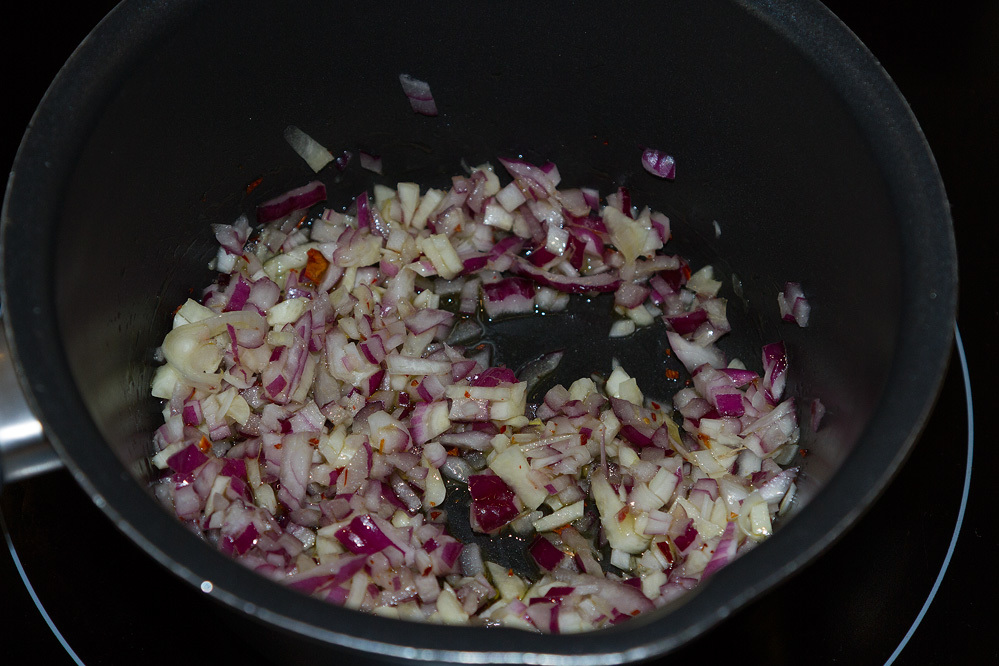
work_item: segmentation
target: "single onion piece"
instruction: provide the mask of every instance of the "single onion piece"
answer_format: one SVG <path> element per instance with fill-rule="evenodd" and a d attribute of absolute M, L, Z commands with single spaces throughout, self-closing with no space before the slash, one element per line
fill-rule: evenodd
<path fill-rule="evenodd" d="M 382 160 L 380 156 L 376 156 L 366 152 L 359 151 L 359 160 L 361 167 L 378 174 L 382 174 Z"/>
<path fill-rule="evenodd" d="M 229 253 L 234 255 L 238 255 L 242 254 L 244 246 L 249 237 L 250 229 L 248 220 L 245 215 L 241 215 L 232 225 L 226 224 L 213 224 L 212 228 L 216 238 L 221 246 Z"/>
<path fill-rule="evenodd" d="M 720 371 L 726 374 L 736 387 L 741 387 L 750 383 L 759 377 L 759 375 L 753 371 L 730 367 L 728 368 L 721 368 Z"/>
<path fill-rule="evenodd" d="M 381 551 L 394 543 L 382 532 L 370 515 L 363 515 L 353 518 L 347 526 L 336 531 L 335 536 L 348 550 L 355 554 L 361 554 L 370 555 Z"/>
<path fill-rule="evenodd" d="M 480 546 L 474 542 L 463 546 L 459 559 L 459 565 L 464 576 L 476 576 L 482 573 L 485 567 Z"/>
<path fill-rule="evenodd" d="M 616 290 L 621 281 L 614 273 L 608 272 L 588 276 L 574 277 L 560 275 L 541 270 L 532 265 L 525 259 L 518 257 L 511 267 L 512 272 L 529 277 L 540 284 L 567 293 L 612 292 Z"/>
<path fill-rule="evenodd" d="M 193 472 L 208 460 L 197 444 L 192 443 L 168 458 L 167 464 L 178 473 L 184 474 Z"/>
<path fill-rule="evenodd" d="M 320 181 L 313 181 L 301 187 L 291 190 L 280 196 L 260 204 L 257 208 L 257 221 L 262 224 L 279 219 L 299 210 L 303 210 L 319 202 L 326 200 L 326 186 Z"/>
<path fill-rule="evenodd" d="M 428 116 L 438 116 L 438 110 L 429 85 L 427 82 L 417 79 L 407 74 L 400 74 L 400 82 L 404 92 L 409 100 L 414 112 Z"/>
<path fill-rule="evenodd" d="M 492 318 L 504 315 L 528 313 L 533 311 L 535 291 L 532 282 L 524 278 L 514 277 L 509 277 L 496 282 L 482 283 L 483 306 L 488 317 Z"/>
<path fill-rule="evenodd" d="M 788 362 L 784 342 L 778 342 L 765 345 L 762 350 L 764 373 L 762 384 L 768 403 L 772 405 L 778 404 L 786 384 L 786 373 Z"/>
<path fill-rule="evenodd" d="M 232 546 L 233 552 L 237 555 L 241 555 L 247 552 L 258 541 L 259 533 L 255 526 L 251 521 L 239 535 L 232 540 Z"/>
<path fill-rule="evenodd" d="M 663 319 L 673 330 L 682 335 L 686 335 L 693 334 L 701 325 L 707 321 L 708 317 L 707 311 L 702 309 L 692 310 L 692 311 L 677 315 L 664 315 Z"/>
<path fill-rule="evenodd" d="M 511 522 L 520 512 L 515 503 L 515 493 L 500 477 L 494 474 L 477 474 L 469 476 L 468 481 L 469 492 L 472 500 L 470 510 L 473 528 L 480 532 L 489 533 L 495 532 Z"/>
<path fill-rule="evenodd" d="M 685 339 L 678 333 L 674 331 L 667 331 L 667 337 L 671 348 L 673 352 L 691 374 L 697 368 L 706 363 L 717 368 L 725 365 L 724 356 L 721 351 L 711 345 L 704 347 L 698 345 Z"/>
<path fill-rule="evenodd" d="M 551 571 L 555 570 L 566 556 L 563 551 L 554 546 L 551 541 L 541 535 L 537 535 L 534 541 L 529 548 L 528 552 L 538 565 L 538 566 L 547 571 Z"/>
<path fill-rule="evenodd" d="M 619 186 L 616 197 L 621 211 L 628 217 L 634 219 L 630 190 L 623 186 Z M 608 198 L 609 202 L 611 200 L 609 196 Z"/>
<path fill-rule="evenodd" d="M 611 396 L 610 400 L 614 414 L 621 423 L 621 435 L 636 446 L 645 447 L 653 445 L 653 437 L 662 424 L 652 418 L 652 411 L 628 401 Z"/>
<path fill-rule="evenodd" d="M 780 313 L 783 320 L 797 324 L 801 327 L 807 327 L 809 319 L 811 307 L 805 296 L 801 284 L 794 282 L 787 282 L 783 292 L 777 296 Z"/>
<path fill-rule="evenodd" d="M 737 391 L 729 393 L 720 393 L 715 396 L 717 410 L 721 416 L 741 417 L 745 412 L 745 408 L 743 402 L 743 395 Z"/>
<path fill-rule="evenodd" d="M 820 399 L 816 398 L 810 402 L 810 427 L 813 432 L 817 432 L 820 426 L 820 424 L 826 413 L 826 408 Z"/>
<path fill-rule="evenodd" d="M 650 219 L 652 227 L 658 234 L 660 239 L 663 244 L 667 243 L 671 237 L 671 228 L 669 218 L 664 214 L 657 212 L 653 212 Z"/>
<path fill-rule="evenodd" d="M 709 561 L 704 570 L 702 576 L 707 578 L 730 562 L 735 557 L 738 544 L 734 537 L 735 529 L 735 522 L 729 522 Z"/>
<path fill-rule="evenodd" d="M 203 417 L 201 408 L 200 401 L 193 401 L 185 404 L 182 410 L 182 416 L 184 424 L 188 426 L 198 426 L 201 422 Z M 169 465 L 178 471 L 182 471 L 173 465 Z"/>
<path fill-rule="evenodd" d="M 649 288 L 642 285 L 631 282 L 622 281 L 615 292 L 615 304 L 629 309 L 633 309 L 644 303 L 650 292 Z"/>
<path fill-rule="evenodd" d="M 690 520 L 681 534 L 674 538 L 674 543 L 679 551 L 682 553 L 688 549 L 698 536 L 698 532 L 694 525 L 694 521 Z"/>
<path fill-rule="evenodd" d="M 296 153 L 305 160 L 314 172 L 318 172 L 330 162 L 334 160 L 333 154 L 314 139 L 296 126 L 290 125 L 284 131 L 284 138 Z"/>
<path fill-rule="evenodd" d="M 642 164 L 646 171 L 656 176 L 670 180 L 675 179 L 675 161 L 673 157 L 658 150 L 651 148 L 646 148 L 642 154 Z"/>
<path fill-rule="evenodd" d="M 470 379 L 470 386 L 493 387 L 503 384 L 510 384 L 517 383 L 518 379 L 514 372 L 508 368 L 504 367 L 491 367 Z"/>
<path fill-rule="evenodd" d="M 528 190 L 535 199 L 543 199 L 555 194 L 557 182 L 550 173 L 541 168 L 520 159 L 513 159 L 499 158 L 501 163 L 515 180 Z"/>
<path fill-rule="evenodd" d="M 556 254 L 551 251 L 544 245 L 533 250 L 527 255 L 527 259 L 535 266 L 539 268 L 545 268 L 557 261 L 561 259 L 560 254 Z"/>
<path fill-rule="evenodd" d="M 443 475 L 458 482 L 467 484 L 469 477 L 473 471 L 471 465 L 462 458 L 452 455 L 448 455 L 446 459 L 439 469 Z"/>
<path fill-rule="evenodd" d="M 776 502 L 783 498 L 796 478 L 799 468 L 794 467 L 783 470 L 767 481 L 759 487 L 760 496 L 767 502 Z"/>

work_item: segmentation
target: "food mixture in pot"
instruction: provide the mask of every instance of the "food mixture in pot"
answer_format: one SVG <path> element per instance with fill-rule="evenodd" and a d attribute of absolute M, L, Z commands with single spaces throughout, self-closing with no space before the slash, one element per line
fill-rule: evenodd
<path fill-rule="evenodd" d="M 307 594 L 375 614 L 431 622 L 506 626 L 551 633 L 579 632 L 612 624 L 670 602 L 770 535 L 774 518 L 794 497 L 796 468 L 781 468 L 795 456 L 798 430 L 794 400 L 783 396 L 788 362 L 782 342 L 765 345 L 757 359 L 728 359 L 715 342 L 729 331 L 725 300 L 710 265 L 696 269 L 667 250 L 671 227 L 667 216 L 635 205 L 624 187 L 601 198 L 593 189 L 561 188 L 558 167 L 500 158 L 501 171 L 486 163 L 454 178 L 446 191 L 404 182 L 360 194 L 345 212 L 325 207 L 326 188 L 317 180 L 258 207 L 254 228 L 247 217 L 216 226 L 218 279 L 199 298 L 182 304 L 164 341 L 151 393 L 164 401 L 164 424 L 156 431 L 154 464 L 164 472 L 156 493 L 199 535 L 246 566 Z M 609 335 L 625 337 L 644 327 L 659 326 L 690 379 L 670 376 L 661 383 L 677 387 L 674 395 L 646 395 L 626 368 L 600 358 L 606 369 L 537 394 L 561 357 L 555 349 L 521 376 L 492 360 L 481 323 L 511 317 L 538 317 L 599 293 L 616 314 Z M 478 540 L 459 541 L 448 529 L 448 512 L 461 511 L 474 533 L 522 541 L 529 568 L 492 560 Z"/>

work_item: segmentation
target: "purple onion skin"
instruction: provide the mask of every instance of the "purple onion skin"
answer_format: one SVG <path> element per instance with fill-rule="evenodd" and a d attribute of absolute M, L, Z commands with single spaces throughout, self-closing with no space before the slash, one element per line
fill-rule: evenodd
<path fill-rule="evenodd" d="M 549 540 L 539 534 L 529 548 L 529 553 L 538 565 L 538 566 L 547 571 L 552 571 L 556 569 L 565 557 L 565 553 L 554 546 Z"/>
<path fill-rule="evenodd" d="M 491 533 L 500 529 L 517 517 L 520 512 L 516 505 L 514 491 L 500 477 L 493 474 L 480 474 L 469 476 L 469 489 L 472 500 L 470 509 L 473 525 L 477 525 L 483 533 Z"/>

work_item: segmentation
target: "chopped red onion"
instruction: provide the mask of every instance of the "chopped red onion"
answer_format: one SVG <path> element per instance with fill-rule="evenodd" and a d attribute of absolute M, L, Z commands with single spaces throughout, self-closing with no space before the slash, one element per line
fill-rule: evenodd
<path fill-rule="evenodd" d="M 289 125 L 284 132 L 285 139 L 297 154 L 305 160 L 313 171 L 318 172 L 330 162 L 334 160 L 333 155 L 327 149 L 306 133 L 295 126 Z"/>
<path fill-rule="evenodd" d="M 687 262 L 662 250 L 671 237 L 668 217 L 640 207 L 624 185 L 608 196 L 603 209 L 594 190 L 559 190 L 562 175 L 554 164 L 500 159 L 512 181 L 505 186 L 489 164 L 452 179 L 450 189 L 421 191 L 415 183 L 377 189 L 378 206 L 365 190 L 343 214 L 329 209 L 310 222 L 300 213 L 327 197 L 319 180 L 260 205 L 255 237 L 246 218 L 216 226 L 218 281 L 179 309 L 161 348 L 164 364 L 153 383 L 153 395 L 164 400 L 164 424 L 155 432 L 153 464 L 165 473 L 156 494 L 219 548 L 252 569 L 327 601 L 368 609 L 405 608 L 406 617 L 533 627 L 552 633 L 604 627 L 627 619 L 681 595 L 772 531 L 771 522 L 794 497 L 797 468 L 780 469 L 796 449 L 799 434 L 794 400 L 786 398 L 788 358 L 783 342 L 765 346 L 756 371 L 729 364 L 715 342 L 731 330 L 716 280 L 706 268 L 693 275 Z M 658 325 L 693 381 L 664 402 L 647 399 L 624 368 L 549 389 L 540 405 L 528 405 L 526 396 L 563 361 L 563 350 L 548 350 L 514 371 L 493 363 L 490 346 L 480 344 L 482 319 L 562 309 L 572 294 L 614 293 L 615 312 L 632 328 Z M 443 503 L 456 484 L 468 486 L 470 525 L 481 535 L 517 534 L 540 572 L 526 581 L 447 533 Z M 417 113 L 431 110 L 429 86 L 403 75 Z M 804 296 L 792 288 L 783 294 L 792 312 L 803 307 Z M 813 430 L 825 410 L 817 400 L 811 403 Z M 362 167 L 379 171 L 375 156 L 361 153 Z M 604 568 L 616 567 L 624 577 L 605 575 Z"/>
<path fill-rule="evenodd" d="M 670 180 L 675 179 L 675 161 L 672 156 L 655 149 L 647 148 L 642 152 L 642 164 L 646 171 L 656 176 Z"/>
<path fill-rule="evenodd" d="M 349 525 L 338 530 L 334 536 L 352 553 L 368 555 L 378 552 L 391 545 L 392 541 L 388 538 L 374 522 L 370 515 L 355 517 Z"/>
<path fill-rule="evenodd" d="M 280 196 L 260 204 L 257 208 L 257 222 L 263 224 L 285 217 L 296 211 L 303 210 L 326 199 L 326 187 L 321 181 L 314 181 L 308 184 L 290 191 Z"/>
<path fill-rule="evenodd" d="M 547 571 L 553 571 L 558 568 L 560 564 L 565 558 L 565 553 L 553 545 L 551 541 L 538 534 L 529 548 L 530 555 L 541 568 Z M 538 601 L 541 599 L 535 599 L 534 601 Z"/>
<path fill-rule="evenodd" d="M 800 284 L 795 282 L 786 282 L 784 291 L 777 296 L 781 316 L 784 321 L 796 323 L 801 327 L 807 327 L 811 308 L 805 296 L 802 288 Z"/>
<path fill-rule="evenodd" d="M 198 469 L 206 462 L 207 458 L 197 444 L 192 443 L 168 458 L 167 464 L 178 473 L 184 474 L 192 472 Z"/>
<path fill-rule="evenodd" d="M 772 406 L 778 403 L 786 385 L 786 373 L 788 362 L 784 342 L 770 343 L 762 348 L 764 373 L 761 385 L 768 401 Z"/>
<path fill-rule="evenodd" d="M 810 411 L 811 415 L 810 422 L 810 427 L 813 432 L 817 432 L 820 426 L 822 420 L 826 414 L 826 410 L 825 406 L 820 399 L 816 398 L 810 402 Z"/>
<path fill-rule="evenodd" d="M 483 306 L 488 317 L 492 318 L 504 315 L 525 313 L 533 311 L 535 291 L 532 283 L 525 278 L 511 277 L 499 281 L 482 284 Z"/>
<path fill-rule="evenodd" d="M 400 74 L 399 78 L 404 92 L 409 100 L 414 112 L 428 116 L 434 116 L 438 115 L 438 109 L 434 100 L 429 84 L 426 82 L 415 78 L 407 74 Z"/>
<path fill-rule="evenodd" d="M 378 174 L 382 174 L 382 158 L 363 151 L 359 151 L 359 159 L 361 167 Z"/>
<path fill-rule="evenodd" d="M 516 504 L 516 496 L 513 490 L 498 476 L 494 474 L 477 474 L 469 477 L 468 484 L 471 501 L 470 507 L 472 523 L 474 528 L 484 533 L 494 533 L 508 524 L 521 513 Z"/>

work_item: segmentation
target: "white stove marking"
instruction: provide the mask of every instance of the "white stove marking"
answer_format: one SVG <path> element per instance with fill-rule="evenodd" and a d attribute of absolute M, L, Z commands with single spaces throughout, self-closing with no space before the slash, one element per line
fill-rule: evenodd
<path fill-rule="evenodd" d="M 955 322 L 955 341 L 960 361 L 964 382 L 967 411 L 967 427 L 968 433 L 967 458 L 963 491 L 956 523 L 946 555 L 933 586 L 918 615 L 898 646 L 885 663 L 885 666 L 889 666 L 896 660 L 919 626 L 937 593 L 948 568 L 959 537 L 964 518 L 970 487 L 974 448 L 974 425 L 972 395 L 969 371 L 965 351 L 959 329 Z"/>
<path fill-rule="evenodd" d="M 56 626 L 43 606 L 27 577 L 10 536 L 4 525 L 3 533 L 6 543 L 18 573 L 31 599 L 47 625 L 67 653 L 78 666 L 86 666 L 71 647 Z"/>

